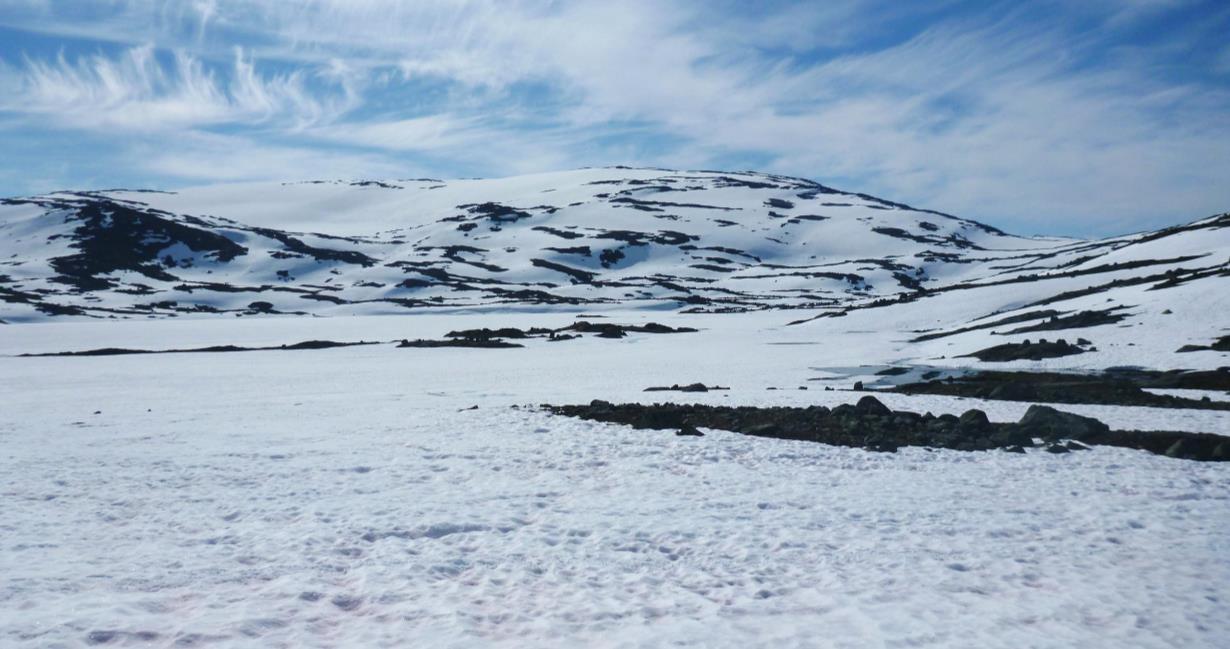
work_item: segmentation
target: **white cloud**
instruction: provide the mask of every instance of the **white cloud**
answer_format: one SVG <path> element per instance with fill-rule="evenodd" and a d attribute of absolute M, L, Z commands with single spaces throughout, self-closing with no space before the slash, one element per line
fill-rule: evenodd
<path fill-rule="evenodd" d="M 1230 194 L 1217 179 L 1230 176 L 1230 90 L 1191 79 L 1175 82 L 1144 63 L 1184 44 L 1182 38 L 1160 38 L 1090 64 L 1090 52 L 1106 54 L 1108 34 L 1159 15 L 1190 0 L 1143 0 L 1049 5 L 1057 19 L 1040 24 L 1030 6 L 997 7 L 939 21 L 907 39 L 888 39 L 882 27 L 936 15 L 942 10 L 860 0 L 760 7 L 756 16 L 740 5 L 670 1 L 426 0 L 410 3 L 391 0 L 197 0 L 190 2 L 115 0 L 104 18 L 88 22 L 49 4 L 6 20 L 22 28 L 141 44 L 122 56 L 24 61 L 3 70 L 8 101 L 0 110 L 87 129 L 165 130 L 241 126 L 248 151 L 263 147 L 268 161 L 283 163 L 315 146 L 347 147 L 349 167 L 374 169 L 398 159 L 491 175 L 584 164 L 627 163 L 709 166 L 716 160 L 757 159 L 780 173 L 847 179 L 859 189 L 1017 227 L 1054 225 L 1080 215 L 1119 229 L 1152 219 L 1190 217 L 1226 207 Z M 216 178 L 204 165 L 159 157 L 179 177 Z M 1072 11 L 1104 29 L 1074 29 L 1062 19 Z M 169 45 L 181 53 L 160 63 L 154 50 Z M 834 58 L 808 58 L 816 48 L 846 52 Z M 223 152 L 198 143 L 215 160 Z M 232 54 L 240 42 L 248 55 Z"/>
<path fill-rule="evenodd" d="M 54 122 L 80 128 L 150 131 L 229 123 L 258 123 L 277 118 L 301 125 L 334 118 L 351 107 L 345 96 L 331 97 L 307 89 L 302 72 L 271 76 L 259 76 L 252 62 L 237 49 L 227 72 L 230 81 L 223 81 L 201 61 L 182 53 L 173 53 L 168 61 L 159 60 L 152 45 L 137 46 L 113 57 L 96 55 L 70 60 L 63 55 L 49 61 L 26 59 L 21 67 L 7 66 L 2 77 L 4 90 L 0 111 L 48 118 Z"/>

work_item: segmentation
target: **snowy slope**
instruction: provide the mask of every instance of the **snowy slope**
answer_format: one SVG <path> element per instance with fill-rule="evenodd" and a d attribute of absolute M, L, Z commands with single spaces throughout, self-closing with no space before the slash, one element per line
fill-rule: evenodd
<path fill-rule="evenodd" d="M 329 314 L 379 313 L 434 306 L 613 304 L 653 308 L 693 307 L 706 310 L 835 305 L 853 298 L 884 296 L 988 275 L 990 260 L 1029 261 L 1069 244 L 1065 241 L 1012 237 L 976 223 L 836 190 L 805 180 L 762 175 L 627 169 L 591 169 L 496 180 L 420 180 L 233 185 L 186 190 L 175 194 L 123 191 L 64 193 L 7 201 L 0 213 L 7 303 L 0 317 L 12 321 L 39 317 L 39 313 L 137 316 L 247 309 L 252 302 L 265 301 L 278 311 Z"/>
<path fill-rule="evenodd" d="M 1201 352 L 1168 359 L 1182 345 L 1207 345 L 1230 332 L 1230 214 L 1159 231 L 1091 241 L 1011 236 L 980 224 L 802 180 L 761 174 L 606 168 L 488 180 L 415 180 L 222 185 L 165 193 L 120 190 L 55 194 L 3 201 L 0 212 L 0 321 L 268 314 L 353 315 L 420 313 L 432 311 L 584 311 L 671 310 L 695 313 L 792 309 L 787 319 L 825 330 L 874 332 L 877 341 L 910 344 L 910 357 L 937 362 L 1004 342 L 1052 336 L 1088 337 L 1101 347 L 1077 364 L 1106 367 L 1117 363 L 1186 368 L 1224 365 L 1225 352 Z M 1070 327 L 1048 321 L 1081 318 Z"/>

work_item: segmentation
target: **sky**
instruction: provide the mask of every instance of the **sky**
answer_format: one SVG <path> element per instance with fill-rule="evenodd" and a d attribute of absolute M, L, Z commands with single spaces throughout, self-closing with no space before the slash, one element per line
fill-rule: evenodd
<path fill-rule="evenodd" d="M 0 197 L 62 189 L 133 187 L 165 189 L 218 182 L 347 178 L 493 177 L 594 166 L 625 165 L 691 169 L 757 170 L 801 177 L 982 221 L 1021 234 L 1111 235 L 1181 223 L 1230 209 L 1230 3 L 1223 0 L 885 1 L 587 0 L 179 0 L 0 0 Z"/>

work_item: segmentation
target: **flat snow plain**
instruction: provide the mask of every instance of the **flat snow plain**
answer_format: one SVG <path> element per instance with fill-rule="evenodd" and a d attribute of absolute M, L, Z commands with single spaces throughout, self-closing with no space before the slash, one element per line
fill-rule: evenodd
<path fill-rule="evenodd" d="M 687 318 L 661 313 L 648 320 L 705 327 L 702 333 L 531 343 L 513 350 L 399 349 L 384 345 L 313 351 L 63 358 L 0 358 L 0 647 L 165 646 L 319 647 L 412 646 L 1224 647 L 1230 632 L 1230 471 L 1225 467 L 1108 448 L 1065 455 L 906 450 L 890 455 L 710 431 L 702 439 L 553 417 L 533 408 L 540 403 L 671 400 L 755 405 L 851 403 L 858 395 L 844 390 L 856 375 L 831 369 L 896 361 L 892 347 L 817 334 L 815 327 L 782 328 L 781 313 Z M 452 327 L 566 325 L 567 314 L 325 319 L 256 319 L 24 325 L 0 328 L 0 355 L 124 345 L 152 349 L 217 344 L 281 344 L 316 338 L 381 340 L 439 336 Z M 1122 428 L 1168 428 L 1230 434 L 1230 412 L 1064 406 Z M 941 413 L 983 407 L 993 420 L 1014 420 L 1029 404 L 884 395 L 889 406 Z M 646 386 L 695 381 L 731 386 L 731 391 L 702 394 L 642 393 Z M 610 314 L 612 323 L 645 320 L 645 315 Z"/>

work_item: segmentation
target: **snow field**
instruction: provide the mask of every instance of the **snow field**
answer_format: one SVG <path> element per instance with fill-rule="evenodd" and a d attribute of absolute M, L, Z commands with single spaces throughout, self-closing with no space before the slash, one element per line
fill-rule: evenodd
<path fill-rule="evenodd" d="M 768 345 L 734 323 L 697 334 L 574 341 L 517 350 L 400 350 L 384 346 L 318 351 L 0 360 L 0 645 L 17 647 L 134 646 L 626 646 L 1217 647 L 1230 632 L 1223 610 L 1230 592 L 1230 477 L 1225 468 L 1107 447 L 1063 456 L 907 450 L 891 455 L 710 431 L 698 439 L 549 416 L 528 406 L 593 399 L 789 405 L 852 402 L 856 393 L 789 389 L 859 353 L 836 345 Z M 177 346 L 188 341 L 293 342 L 343 326 L 325 319 L 13 326 L 21 340 L 3 339 L 7 354 L 19 346 L 95 347 L 112 335 L 131 346 Z M 1227 432 L 1225 412 L 1065 406 L 1115 425 Z M 1029 404 L 883 395 L 889 407 L 952 413 L 979 406 L 997 420 L 1015 419 Z M 693 380 L 732 386 L 731 392 L 699 394 L 641 393 L 642 387 Z M 384 319 L 352 319 L 349 340 L 393 330 Z M 400 319 L 406 328 L 441 328 L 446 322 Z M 471 326 L 526 325 L 501 316 Z"/>

